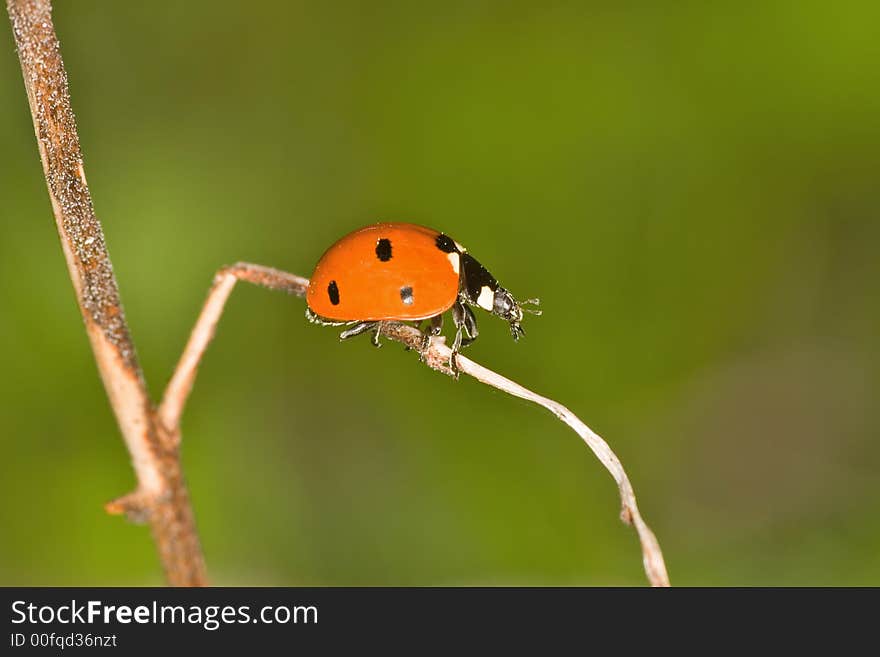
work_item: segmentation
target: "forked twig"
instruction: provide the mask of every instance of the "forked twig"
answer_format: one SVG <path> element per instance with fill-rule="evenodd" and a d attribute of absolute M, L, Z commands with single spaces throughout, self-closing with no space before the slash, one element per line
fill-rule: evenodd
<path fill-rule="evenodd" d="M 100 222 L 95 215 L 82 163 L 82 155 L 68 88 L 68 82 L 51 16 L 51 3 L 47 0 L 7 0 L 7 9 L 10 16 L 48 190 L 66 262 L 97 365 L 139 481 L 136 491 L 106 505 L 110 513 L 127 513 L 130 517 L 149 522 L 168 583 L 175 585 L 203 585 L 208 579 L 177 449 L 157 423 L 122 308 L 119 293 Z"/>
<path fill-rule="evenodd" d="M 308 279 L 267 267 L 241 263 L 218 270 L 214 278 L 214 283 L 173 375 L 167 386 L 157 413 L 160 420 L 171 432 L 179 427 L 180 419 L 187 399 L 191 391 L 199 364 L 207 346 L 213 338 L 216 327 L 228 298 L 236 282 L 242 280 L 266 288 L 283 291 L 303 297 L 308 286 Z M 175 440 L 179 440 L 179 433 L 175 435 Z"/>
<path fill-rule="evenodd" d="M 238 280 L 304 297 L 308 286 L 308 279 L 282 271 L 248 263 L 237 263 L 218 272 L 183 354 L 165 393 L 158 415 L 167 426 L 174 426 L 178 423 L 196 375 L 198 365 L 213 337 L 226 301 Z M 557 402 L 537 394 L 459 354 L 457 361 L 459 370 L 481 382 L 514 396 L 533 402 L 547 409 L 576 432 L 596 455 L 618 484 L 622 507 L 621 516 L 623 521 L 634 526 L 640 539 L 646 575 L 652 586 L 669 586 L 669 580 L 661 550 L 656 537 L 640 515 L 633 488 L 620 461 L 606 442 L 568 409 Z M 435 338 L 427 350 L 421 353 L 421 357 L 429 367 L 451 376 L 456 375 L 449 365 L 451 350 L 442 339 Z M 421 350 L 423 337 L 420 331 L 403 323 L 389 322 L 381 326 L 382 334 L 417 351 Z"/>

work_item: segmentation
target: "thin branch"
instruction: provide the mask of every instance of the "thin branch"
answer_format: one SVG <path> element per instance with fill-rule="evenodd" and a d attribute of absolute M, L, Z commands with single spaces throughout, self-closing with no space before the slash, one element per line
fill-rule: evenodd
<path fill-rule="evenodd" d="M 308 287 L 308 280 L 296 275 L 265 267 L 246 263 L 237 263 L 218 272 L 177 368 L 167 388 L 159 414 L 169 426 L 178 422 L 195 378 L 197 367 L 214 334 L 225 304 L 237 280 L 241 280 L 272 289 L 280 290 L 303 297 Z M 661 550 L 656 537 L 640 515 L 633 488 L 620 461 L 606 442 L 567 408 L 555 401 L 542 396 L 459 354 L 456 361 L 460 371 L 489 386 L 544 407 L 575 431 L 591 449 L 617 482 L 622 506 L 621 519 L 636 528 L 641 544 L 644 568 L 650 584 L 654 586 L 670 586 L 669 580 Z M 401 323 L 389 322 L 381 326 L 382 334 L 420 353 L 421 358 L 429 367 L 453 377 L 455 373 L 449 366 L 451 351 L 443 338 L 434 338 L 427 350 L 421 352 L 422 334 L 417 329 Z"/>
<path fill-rule="evenodd" d="M 266 288 L 284 291 L 303 297 L 308 285 L 308 280 L 276 269 L 245 263 L 238 264 L 219 270 L 215 276 L 213 285 L 175 371 L 167 386 L 157 413 L 164 426 L 173 432 L 171 437 L 179 442 L 179 424 L 184 407 L 192 388 L 200 361 L 213 336 L 226 302 L 237 280 L 243 280 Z"/>
<path fill-rule="evenodd" d="M 137 491 L 107 505 L 107 510 L 149 521 L 167 579 L 172 585 L 197 585 L 206 583 L 205 568 L 177 450 L 168 446 L 161 427 L 157 425 L 125 317 L 100 222 L 95 215 L 82 163 L 83 159 L 68 90 L 68 82 L 51 16 L 51 3 L 47 0 L 7 0 L 7 8 L 12 24 L 45 177 L 61 243 L 77 299 L 105 389 L 129 452 L 138 482 Z"/>
<path fill-rule="evenodd" d="M 649 581 L 654 586 L 670 586 L 669 580 L 659 543 L 651 530 L 641 517 L 636 501 L 634 490 L 620 461 L 605 440 L 593 431 L 573 413 L 560 403 L 537 394 L 463 356 L 459 356 L 456 360 L 461 371 L 486 384 L 515 396 L 535 403 L 545 408 L 555 415 L 579 435 L 611 474 L 618 485 L 622 505 L 621 518 L 626 523 L 634 526 L 638 534 L 642 548 L 644 568 Z M 438 346 L 441 357 L 448 358 L 448 349 L 444 344 L 441 350 Z"/>

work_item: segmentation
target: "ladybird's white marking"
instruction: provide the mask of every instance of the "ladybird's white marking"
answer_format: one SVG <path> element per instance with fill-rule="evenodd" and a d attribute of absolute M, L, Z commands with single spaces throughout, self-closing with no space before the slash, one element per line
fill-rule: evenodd
<path fill-rule="evenodd" d="M 492 311 L 494 307 L 494 291 L 488 286 L 484 285 L 481 289 L 477 301 L 478 306 L 488 311 Z"/>
<path fill-rule="evenodd" d="M 455 252 L 447 253 L 447 257 L 451 264 L 453 270 L 456 275 L 458 275 L 460 270 L 460 258 L 459 253 Z"/>
<path fill-rule="evenodd" d="M 414 302 L 413 290 L 411 286 L 405 286 L 400 289 L 400 295 L 402 302 L 406 305 L 412 305 Z"/>
<path fill-rule="evenodd" d="M 466 252 L 466 248 L 461 245 L 461 244 L 454 240 L 453 241 L 460 252 Z"/>

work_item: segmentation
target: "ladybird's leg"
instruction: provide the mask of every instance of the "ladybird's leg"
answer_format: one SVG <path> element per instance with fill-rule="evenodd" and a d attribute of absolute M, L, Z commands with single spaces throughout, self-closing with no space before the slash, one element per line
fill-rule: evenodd
<path fill-rule="evenodd" d="M 449 364 L 450 368 L 454 371 L 456 378 L 458 378 L 459 369 L 457 363 L 457 356 L 463 348 L 473 342 L 477 337 L 479 333 L 477 326 L 476 318 L 471 308 L 460 298 L 453 307 L 453 320 L 457 328 L 456 335 L 452 347 Z"/>
<path fill-rule="evenodd" d="M 375 329 L 379 322 L 371 322 L 360 322 L 355 324 L 350 328 L 343 331 L 339 336 L 340 340 L 345 340 L 356 336 L 371 330 Z"/>
<path fill-rule="evenodd" d="M 326 319 L 321 317 L 315 313 L 309 308 L 307 307 L 305 311 L 305 315 L 309 322 L 324 326 L 339 326 L 347 324 L 351 324 L 351 322 L 338 321 Z"/>
<path fill-rule="evenodd" d="M 456 301 L 452 308 L 452 312 L 453 322 L 456 328 L 456 334 L 452 346 L 452 351 L 455 353 L 460 349 L 464 327 L 464 306 L 460 301 Z"/>
<path fill-rule="evenodd" d="M 371 339 L 372 344 L 377 348 L 382 346 L 379 339 L 381 334 L 381 330 L 383 326 L 383 322 L 380 321 L 375 323 L 375 327 Z"/>
<path fill-rule="evenodd" d="M 420 351 L 422 355 L 422 359 L 424 359 L 424 354 L 430 346 L 433 337 L 439 335 L 441 332 L 443 324 L 443 316 L 442 313 L 430 318 L 430 323 L 427 329 L 423 332 L 423 336 Z"/>
<path fill-rule="evenodd" d="M 472 309 L 467 305 L 463 305 L 464 317 L 464 330 L 468 337 L 462 341 L 462 348 L 470 344 L 475 341 L 479 334 L 476 319 Z"/>
<path fill-rule="evenodd" d="M 459 371 L 457 364 L 457 356 L 462 346 L 463 340 L 463 335 L 466 325 L 466 314 L 467 306 L 459 299 L 452 307 L 453 322 L 456 327 L 456 334 L 451 348 L 451 352 L 449 362 L 449 366 L 453 371 L 457 379 Z"/>
<path fill-rule="evenodd" d="M 435 316 L 430 319 L 430 329 L 431 333 L 435 336 L 441 333 L 444 321 L 443 319 L 443 315 L 442 313 Z"/>

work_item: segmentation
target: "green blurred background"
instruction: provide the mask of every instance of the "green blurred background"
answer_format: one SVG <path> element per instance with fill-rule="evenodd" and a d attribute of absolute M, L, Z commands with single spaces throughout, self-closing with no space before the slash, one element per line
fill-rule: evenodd
<path fill-rule="evenodd" d="M 645 517 L 661 541 L 674 585 L 880 584 L 880 357 L 880 217 L 880 9 L 876 2 L 596 3 L 220 3 L 203 0 L 183 3 L 58 2 L 55 14 L 96 209 L 104 225 L 128 318 L 153 397 L 161 394 L 217 268 L 241 259 L 308 275 L 324 248 L 351 229 L 376 220 L 410 220 L 444 230 L 466 245 L 515 295 L 542 297 L 545 315 L 526 321 L 527 338 L 514 345 L 503 322 L 485 315 L 469 356 L 567 405 L 607 439 L 629 469 Z M 639 585 L 645 583 L 636 535 L 619 521 L 616 486 L 582 442 L 549 413 L 468 380 L 453 381 L 426 369 L 396 344 L 375 351 L 365 339 L 339 344 L 336 330 L 308 324 L 302 301 L 244 285 L 235 290 L 184 417 L 184 461 L 212 580 L 215 584 L 378 585 L 538 584 Z M 161 574 L 147 529 L 104 514 L 102 503 L 133 488 L 134 476 L 96 371 L 61 253 L 41 170 L 9 24 L 0 33 L 0 192 L 3 202 L 0 248 L 0 435 L 0 584 L 161 584 Z"/>

